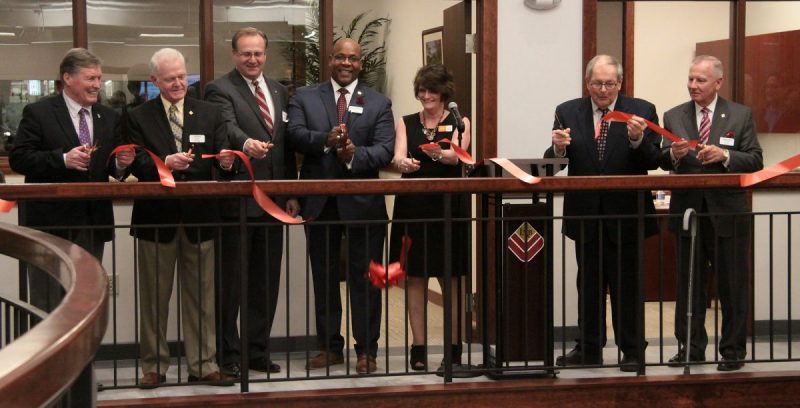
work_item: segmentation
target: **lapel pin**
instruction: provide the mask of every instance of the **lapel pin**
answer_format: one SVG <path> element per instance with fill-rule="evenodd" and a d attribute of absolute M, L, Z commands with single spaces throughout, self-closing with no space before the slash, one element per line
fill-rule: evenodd
<path fill-rule="evenodd" d="M 189 115 L 193 115 L 193 111 L 190 110 L 189 113 Z"/>
<path fill-rule="evenodd" d="M 97 113 L 97 118 L 100 119 L 101 118 L 101 114 L 99 113 Z"/>
<path fill-rule="evenodd" d="M 725 112 L 724 114 L 723 112 L 721 115 L 721 118 L 725 118 L 726 116 Z"/>

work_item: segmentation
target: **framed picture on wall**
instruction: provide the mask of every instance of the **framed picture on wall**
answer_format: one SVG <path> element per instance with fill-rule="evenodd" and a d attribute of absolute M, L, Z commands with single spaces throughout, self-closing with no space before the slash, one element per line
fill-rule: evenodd
<path fill-rule="evenodd" d="M 440 26 L 435 28 L 429 29 L 422 31 L 422 41 L 423 63 L 424 65 L 433 64 L 443 64 L 443 58 L 442 39 L 443 27 Z"/>

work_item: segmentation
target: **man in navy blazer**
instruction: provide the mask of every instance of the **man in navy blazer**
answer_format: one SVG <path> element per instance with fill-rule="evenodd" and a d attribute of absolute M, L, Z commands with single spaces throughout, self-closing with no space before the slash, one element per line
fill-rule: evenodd
<path fill-rule="evenodd" d="M 149 198 L 134 200 L 131 232 L 137 239 L 137 251 L 139 271 L 140 347 L 143 376 L 139 383 L 140 387 L 151 388 L 164 383 L 171 359 L 166 335 L 169 306 L 176 266 L 180 283 L 182 322 L 189 382 L 204 381 L 217 385 L 233 385 L 232 378 L 220 373 L 216 361 L 216 335 L 214 291 L 214 244 L 215 228 L 211 226 L 184 226 L 184 224 L 211 224 L 220 222 L 217 201 L 213 199 L 186 199 Z M 211 103 L 187 97 L 187 76 L 184 57 L 177 50 L 165 48 L 155 52 L 150 61 L 151 80 L 159 89 L 160 95 L 130 111 L 127 125 L 130 141 L 140 146 L 132 166 L 133 174 L 141 181 L 159 181 L 157 166 L 143 147 L 158 156 L 171 171 L 176 182 L 212 180 L 214 171 L 231 171 L 234 155 L 225 155 L 218 159 L 201 159 L 202 154 L 215 154 L 228 147 L 227 137 L 219 109 Z"/>
<path fill-rule="evenodd" d="M 63 93 L 26 106 L 9 159 L 11 169 L 25 176 L 25 183 L 107 182 L 110 176 L 117 178 L 125 176 L 125 169 L 134 160 L 133 148 L 118 152 L 116 160 L 109 161 L 109 156 L 115 145 L 114 133 L 120 117 L 113 109 L 98 103 L 102 75 L 101 60 L 86 49 L 76 48 L 67 52 L 60 65 L 60 76 L 64 86 Z M 102 262 L 105 242 L 112 240 L 114 220 L 111 200 L 60 200 L 56 201 L 25 201 L 22 221 L 24 225 L 43 229 L 50 233 L 72 241 L 84 248 Z M 63 290 L 42 271 L 29 275 L 31 304 L 50 312 L 59 304 Z M 83 124 L 86 139 L 82 141 L 80 135 Z M 108 226 L 100 229 L 82 228 L 91 226 Z"/>
<path fill-rule="evenodd" d="M 692 302 L 693 310 L 689 357 L 691 361 L 703 361 L 708 340 L 705 326 L 707 274 L 710 270 L 717 273 L 718 293 L 722 309 L 722 330 L 719 347 L 722 358 L 717 368 L 721 371 L 737 370 L 742 367 L 746 352 L 748 274 L 751 254 L 750 247 L 752 228 L 750 215 L 732 215 L 750 211 L 745 191 L 738 189 L 694 189 L 672 191 L 670 213 L 682 215 L 687 208 L 694 208 L 700 216 L 697 220 L 697 235 Z M 664 116 L 665 127 L 673 133 L 686 139 L 675 143 L 665 139 L 661 168 L 683 174 L 744 173 L 758 171 L 763 167 L 762 150 L 758 141 L 751 109 L 718 96 L 723 80 L 723 65 L 715 56 L 701 55 L 692 60 L 687 86 L 692 100 L 667 111 Z M 678 234 L 678 294 L 675 311 L 675 335 L 679 342 L 679 351 L 670 361 L 671 365 L 680 365 L 686 358 L 686 341 L 689 259 L 691 238 L 687 233 L 679 232 L 680 217 L 676 217 L 670 228 Z M 688 139 L 701 142 L 697 150 L 689 150 Z M 706 141 L 701 136 L 702 128 L 708 128 Z"/>
<path fill-rule="evenodd" d="M 378 179 L 379 169 L 389 164 L 393 156 L 394 123 L 390 99 L 359 83 L 358 78 L 362 65 L 361 47 L 352 38 L 338 40 L 329 61 L 333 79 L 312 86 L 300 88 L 290 102 L 289 113 L 290 143 L 305 156 L 300 173 L 301 179 Z M 384 198 L 380 195 L 340 195 L 335 197 L 313 196 L 302 198 L 302 216 L 311 221 L 307 229 L 308 244 L 314 282 L 317 337 L 321 353 L 307 363 L 307 370 L 343 363 L 344 340 L 340 333 L 342 313 L 339 284 L 339 253 L 343 234 L 348 240 L 348 277 L 355 349 L 358 357 L 356 370 L 363 374 L 375 371 L 381 315 L 380 291 L 371 286 L 365 277 L 370 260 L 381 262 L 386 225 L 382 224 L 315 225 L 313 221 L 388 220 Z"/>
<path fill-rule="evenodd" d="M 606 341 L 605 294 L 607 289 L 611 296 L 612 318 L 616 342 L 624 355 L 620 363 L 622 371 L 637 371 L 640 359 L 638 349 L 644 339 L 636 335 L 636 325 L 639 320 L 637 265 L 639 258 L 637 249 L 639 245 L 637 219 L 618 217 L 637 214 L 640 205 L 648 215 L 656 212 L 649 192 L 640 197 L 637 191 L 624 192 L 583 191 L 565 193 L 563 213 L 565 217 L 592 216 L 608 218 L 564 219 L 564 233 L 575 242 L 577 264 L 578 320 L 580 334 L 574 349 L 556 360 L 557 365 L 602 364 L 602 350 Z M 623 76 L 622 65 L 614 58 L 607 55 L 597 55 L 586 65 L 585 82 L 590 96 L 565 102 L 556 108 L 552 136 L 553 144 L 545 153 L 545 158 L 564 157 L 569 159 L 568 176 L 628 175 L 646 175 L 648 170 L 658 168 L 660 153 L 660 136 L 648 129 L 642 118 L 658 123 L 655 106 L 647 101 L 619 94 Z M 602 116 L 611 111 L 620 111 L 635 115 L 626 123 L 601 121 Z M 654 234 L 657 229 L 654 218 L 645 221 L 645 235 Z"/>
<path fill-rule="evenodd" d="M 242 336 L 248 343 L 249 368 L 260 371 L 279 372 L 281 367 L 270 360 L 267 347 L 279 293 L 283 239 L 283 229 L 280 223 L 267 213 L 251 198 L 246 198 L 246 217 L 249 225 L 243 241 L 238 226 L 223 228 L 220 245 L 222 253 L 228 254 L 220 272 L 221 285 L 219 299 L 221 328 L 219 358 L 223 371 L 234 376 L 239 375 L 241 354 L 237 320 L 240 315 L 240 270 L 244 267 L 248 277 L 247 312 L 247 333 Z M 205 86 L 205 99 L 220 107 L 232 148 L 250 155 L 254 176 L 258 180 L 297 179 L 297 171 L 294 151 L 287 145 L 286 134 L 288 95 L 286 87 L 262 73 L 267 58 L 268 38 L 263 32 L 252 27 L 237 30 L 232 39 L 232 53 L 235 69 Z M 220 206 L 223 223 L 237 223 L 239 219 L 239 198 L 221 200 Z M 289 214 L 295 215 L 300 211 L 297 199 L 278 198 L 276 202 L 283 204 Z M 240 161 L 236 160 L 234 180 L 249 180 L 250 176 Z M 243 262 L 240 258 L 241 246 L 245 247 L 246 255 Z"/>

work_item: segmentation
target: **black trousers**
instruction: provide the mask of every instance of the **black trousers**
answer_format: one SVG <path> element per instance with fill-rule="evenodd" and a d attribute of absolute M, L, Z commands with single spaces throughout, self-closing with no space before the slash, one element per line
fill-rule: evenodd
<path fill-rule="evenodd" d="M 617 234 L 618 228 L 609 228 L 616 220 L 603 220 L 597 234 L 584 235 L 575 240 L 577 261 L 578 321 L 580 337 L 576 340 L 579 348 L 588 356 L 602 356 L 602 349 L 606 343 L 606 289 L 610 293 L 612 316 L 616 343 L 623 353 L 635 356 L 637 351 L 636 325 L 639 320 L 637 303 L 638 297 L 638 281 L 637 270 L 638 260 L 637 241 L 629 239 L 631 235 L 635 236 L 637 231 L 624 231 L 621 235 Z M 619 243 L 623 237 L 628 237 L 624 242 Z"/>
<path fill-rule="evenodd" d="M 344 347 L 344 339 L 341 334 L 342 314 L 342 305 L 340 291 L 340 257 L 342 240 L 346 241 L 347 251 L 345 262 L 346 268 L 347 285 L 350 301 L 350 313 L 352 317 L 352 333 L 355 340 L 355 350 L 357 354 L 377 355 L 382 308 L 380 291 L 371 285 L 366 277 L 370 260 L 382 263 L 382 250 L 386 232 L 386 224 L 339 224 L 317 225 L 310 223 L 306 229 L 308 246 L 314 284 L 316 327 L 319 346 L 322 350 L 341 353 Z M 340 221 L 335 199 L 331 198 L 316 221 Z"/>
<path fill-rule="evenodd" d="M 283 249 L 283 228 L 280 224 L 268 225 L 264 223 L 278 223 L 275 219 L 267 215 L 260 217 L 247 219 L 248 225 L 243 239 L 239 226 L 223 227 L 221 237 L 221 256 L 223 260 L 219 278 L 220 290 L 217 300 L 219 304 L 221 333 L 218 337 L 218 360 L 222 365 L 240 362 L 241 356 L 241 343 L 237 320 L 241 312 L 246 309 L 247 319 L 247 332 L 245 337 L 248 345 L 248 356 L 250 360 L 265 358 L 269 359 L 268 342 L 279 295 L 282 253 Z M 247 272 L 247 308 L 241 308 L 241 270 Z M 223 217 L 223 222 L 227 223 L 238 222 L 238 218 Z M 243 245 L 245 253 L 243 260 L 241 253 Z"/>
<path fill-rule="evenodd" d="M 722 324 L 719 351 L 722 356 L 733 359 L 743 359 L 746 355 L 746 337 L 748 305 L 747 298 L 749 285 L 747 279 L 750 262 L 749 249 L 752 227 L 749 216 L 725 217 L 726 222 L 735 222 L 734 236 L 725 237 L 717 235 L 710 217 L 702 216 L 698 218 L 694 272 L 691 339 L 690 344 L 690 355 L 696 358 L 704 358 L 708 340 L 705 324 L 707 299 L 706 291 L 709 273 L 714 273 L 717 278 L 717 289 L 722 311 Z M 677 298 L 675 312 L 675 335 L 681 345 L 686 345 L 688 284 L 690 249 L 691 237 L 681 231 L 679 236 L 677 249 L 679 266 Z"/>

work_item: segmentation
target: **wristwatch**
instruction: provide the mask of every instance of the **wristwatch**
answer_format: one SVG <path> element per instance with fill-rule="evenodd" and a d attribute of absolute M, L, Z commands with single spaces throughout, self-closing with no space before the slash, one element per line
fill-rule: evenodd
<path fill-rule="evenodd" d="M 730 157 L 730 153 L 728 149 L 723 149 L 724 162 L 726 162 L 728 161 Z"/>

